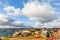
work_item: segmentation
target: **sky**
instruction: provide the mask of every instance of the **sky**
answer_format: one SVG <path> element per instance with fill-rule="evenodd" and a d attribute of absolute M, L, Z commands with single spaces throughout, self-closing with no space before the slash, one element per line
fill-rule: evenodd
<path fill-rule="evenodd" d="M 0 0 L 0 28 L 29 28 L 33 27 L 34 28 L 60 28 L 60 0 Z"/>

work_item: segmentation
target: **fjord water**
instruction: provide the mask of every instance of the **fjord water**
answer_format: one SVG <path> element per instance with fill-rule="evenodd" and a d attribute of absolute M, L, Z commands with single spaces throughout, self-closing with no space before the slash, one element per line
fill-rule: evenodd
<path fill-rule="evenodd" d="M 17 31 L 21 29 L 25 29 L 23 28 L 0 28 L 0 37 L 4 37 L 11 36 L 16 32 L 14 31 Z"/>

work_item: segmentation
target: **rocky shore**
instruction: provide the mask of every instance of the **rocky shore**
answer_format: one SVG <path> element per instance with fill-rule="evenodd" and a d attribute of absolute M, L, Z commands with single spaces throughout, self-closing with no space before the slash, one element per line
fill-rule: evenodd
<path fill-rule="evenodd" d="M 11 36 L 6 37 L 8 38 L 2 38 L 2 40 L 50 40 L 48 39 L 52 40 L 56 40 L 60 39 L 60 29 L 56 28 L 52 29 L 41 28 L 43 29 L 27 29 L 15 31 L 15 33 Z"/>

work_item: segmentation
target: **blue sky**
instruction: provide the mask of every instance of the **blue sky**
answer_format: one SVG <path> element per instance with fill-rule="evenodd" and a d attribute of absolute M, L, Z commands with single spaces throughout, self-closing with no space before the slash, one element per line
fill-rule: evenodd
<path fill-rule="evenodd" d="M 55 22 L 54 20 L 58 20 L 58 18 L 60 18 L 60 0 L 0 0 L 0 14 L 2 14 L 8 17 L 8 18 L 11 18 L 15 20 L 14 22 L 17 22 L 18 21 L 18 22 L 22 22 L 24 25 L 28 25 L 29 24 L 29 25 L 32 25 L 34 26 L 36 25 L 39 24 L 38 27 L 41 24 L 45 25 L 46 24 L 52 25 L 53 24 L 54 25 Z M 35 4 L 36 4 L 41 7 L 42 9 L 40 9 L 38 8 L 38 9 L 36 8 L 37 10 L 39 10 L 38 12 L 40 13 L 37 13 L 36 9 L 35 11 L 33 11 L 35 9 Z M 45 12 L 44 10 L 46 10 L 46 14 L 45 17 L 44 17 L 44 13 L 43 12 Z M 47 10 L 46 10 L 45 6 L 48 7 Z M 51 12 L 51 13 L 48 13 L 47 10 L 50 12 Z M 15 13 L 15 9 L 17 13 Z M 52 11 L 55 13 L 53 14 Z M 9 8 L 12 8 L 12 9 L 9 9 Z M 29 9 L 29 8 L 32 8 L 32 9 Z M 50 8 L 50 6 L 52 7 Z M 43 8 L 45 9 L 43 10 Z M 17 10 L 19 11 L 17 12 Z M 40 10 L 42 10 L 41 12 Z M 37 13 L 37 15 L 35 15 Z M 2 17 L 0 19 L 2 19 Z M 44 20 L 44 18 L 46 19 Z M 31 7 L 28 6 L 31 6 Z M 32 4 L 34 4 L 32 5 Z M 33 6 L 34 5 L 34 7 Z M 55 9 L 53 10 L 53 9 Z M 8 11 L 9 10 L 9 12 Z M 26 11 L 26 10 L 28 10 Z M 35 12 L 36 11 L 36 13 Z M 42 12 L 42 11 L 44 11 Z M 10 13 L 12 13 L 10 14 Z M 52 16 L 52 15 L 54 15 Z M 49 17 L 49 16 L 51 16 Z M 36 18 L 38 18 L 36 19 Z M 43 18 L 41 19 L 41 18 Z M 49 19 L 49 18 L 51 18 Z M 40 4 L 41 4 L 41 5 Z M 43 6 L 42 5 L 43 5 Z M 27 8 L 28 8 L 28 9 Z M 5 10 L 4 10 L 5 9 Z M 39 11 L 40 11 L 40 12 Z M 47 15 L 48 15 L 48 16 Z M 8 19 L 7 19 L 8 20 Z M 10 19 L 11 20 L 11 19 Z M 43 20 L 42 19 L 43 19 Z M 37 24 L 36 23 L 37 23 Z M 58 24 L 58 23 L 57 23 Z M 8 25 L 8 24 L 7 24 Z M 11 24 L 10 25 L 11 25 Z"/>
<path fill-rule="evenodd" d="M 23 1 L 25 3 L 29 1 L 27 0 L 0 0 L 1 3 L 8 6 L 14 6 L 16 8 L 21 8 L 22 10 L 24 3 L 23 5 Z M 24 23 L 29 23 L 27 22 L 31 23 L 31 20 L 30 22 L 26 16 L 14 16 L 14 19 L 17 21 L 22 21 Z M 1 5 L 0 9 L 3 14 L 5 14 L 3 10 L 3 5 Z"/>

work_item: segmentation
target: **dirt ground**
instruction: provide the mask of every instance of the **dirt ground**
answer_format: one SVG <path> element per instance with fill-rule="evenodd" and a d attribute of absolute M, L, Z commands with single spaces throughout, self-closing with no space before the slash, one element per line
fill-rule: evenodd
<path fill-rule="evenodd" d="M 43 37 L 39 38 L 29 37 L 19 37 L 15 38 L 8 38 L 3 40 L 46 40 L 47 38 L 41 38 Z M 51 39 L 49 40 L 57 40 L 59 39 L 54 39 L 56 38 L 52 39 L 50 38 L 47 40 Z"/>
<path fill-rule="evenodd" d="M 9 40 L 46 40 L 44 39 L 39 39 L 41 38 L 35 39 L 36 38 L 31 39 L 30 37 L 30 39 L 26 38 L 28 39 L 22 38 L 24 39 L 20 38 L 9 38 Z"/>
<path fill-rule="evenodd" d="M 7 40 L 47 40 L 44 38 L 10 38 Z"/>
<path fill-rule="evenodd" d="M 47 40 L 47 38 L 35 38 L 29 37 L 31 38 L 27 37 L 29 38 L 25 37 L 21 37 L 19 38 L 10 38 L 7 40 Z M 52 39 L 49 38 L 48 40 L 60 40 L 60 39 L 54 39 L 56 38 Z"/>

